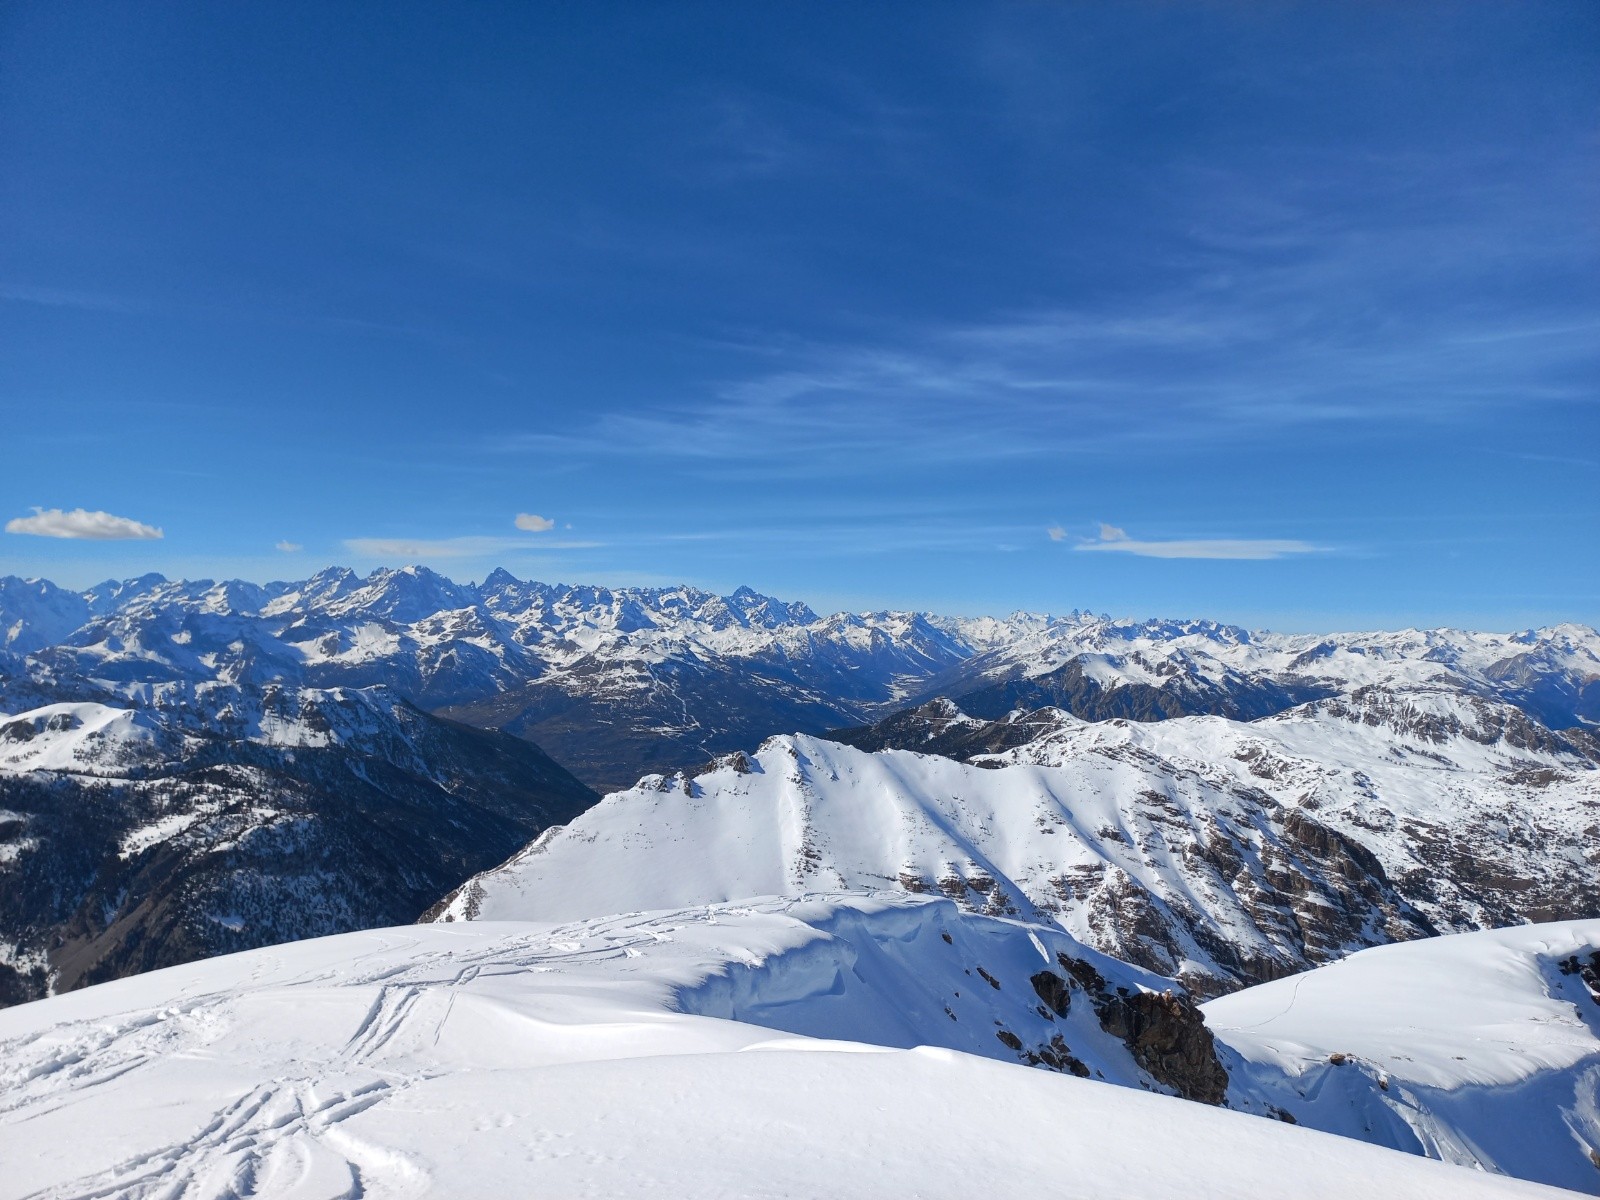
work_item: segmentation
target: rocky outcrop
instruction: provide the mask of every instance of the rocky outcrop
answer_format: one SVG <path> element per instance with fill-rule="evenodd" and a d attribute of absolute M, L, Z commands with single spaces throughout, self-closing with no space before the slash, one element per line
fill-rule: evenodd
<path fill-rule="evenodd" d="M 1056 957 L 1063 970 L 1086 992 L 1103 1030 L 1122 1041 L 1143 1071 L 1184 1098 L 1214 1105 L 1222 1105 L 1227 1093 L 1229 1076 L 1216 1054 L 1215 1042 L 1200 1010 L 1187 994 L 1176 991 L 1154 992 L 1121 988 L 1113 989 L 1091 963 L 1062 954 Z M 1043 997 L 1045 990 L 1055 992 L 1067 982 L 1055 976 L 1058 983 L 1041 985 L 1035 975 L 1035 987 Z"/>
<path fill-rule="evenodd" d="M 1557 966 L 1562 975 L 1577 976 L 1596 1003 L 1600 1005 L 1600 949 L 1581 954 L 1575 954 L 1560 961 Z"/>

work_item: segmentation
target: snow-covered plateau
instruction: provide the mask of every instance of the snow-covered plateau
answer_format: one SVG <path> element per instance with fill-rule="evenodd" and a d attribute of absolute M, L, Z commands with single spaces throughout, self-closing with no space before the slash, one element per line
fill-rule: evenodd
<path fill-rule="evenodd" d="M 1488 1198 L 1563 1194 L 1536 1185 L 1159 1094 L 1122 1043 L 1106 1035 L 1067 971 L 1049 1009 L 1038 976 L 1059 970 L 1061 956 L 1109 971 L 1108 985 L 1137 993 L 1154 980 L 1081 949 L 1060 933 L 964 914 L 949 902 L 900 897 L 763 901 L 594 919 L 559 926 L 490 922 L 375 930 L 226 956 L 15 1007 L 0 1014 L 0 1193 L 8 1197 L 307 1197 L 469 1195 L 736 1197 L 1012 1196 L 1226 1198 L 1247 1196 Z M 1089 1078 L 1017 1064 L 1011 1044 L 1051 1025 Z"/>

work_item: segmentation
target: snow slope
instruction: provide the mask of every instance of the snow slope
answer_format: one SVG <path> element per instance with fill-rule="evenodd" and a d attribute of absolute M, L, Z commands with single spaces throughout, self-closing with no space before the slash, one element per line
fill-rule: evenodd
<path fill-rule="evenodd" d="M 1403 898 L 1441 932 L 1600 914 L 1600 770 L 1593 759 L 1528 723 L 1508 705 L 1438 690 L 1401 695 L 1371 689 L 1357 698 L 1324 700 L 1251 723 L 1198 716 L 1162 722 L 1082 722 L 1058 713 L 1054 728 L 1022 746 L 981 761 L 1055 768 L 1106 758 L 1143 766 L 1157 792 L 1190 778 L 1225 793 L 1256 795 L 1258 806 L 1316 822 L 1370 853 Z"/>
<path fill-rule="evenodd" d="M 1247 989 L 1205 1005 L 1208 1025 L 1245 1060 L 1234 1085 L 1267 1096 L 1306 1125 L 1444 1159 L 1592 1193 L 1600 1192 L 1600 921 L 1572 921 L 1481 932 L 1371 949 L 1303 975 Z"/>
<path fill-rule="evenodd" d="M 985 953 L 1008 985 L 1011 949 L 1035 953 L 1018 926 L 963 918 L 948 904 L 852 900 L 797 905 L 783 902 L 611 918 L 557 928 L 486 923 L 380 930 L 243 953 L 144 975 L 0 1012 L 0 1189 L 5 1197 L 542 1195 L 748 1197 L 1006 1196 L 1232 1198 L 1244 1196 L 1451 1198 L 1556 1196 L 1560 1193 L 1266 1120 L 933 1046 L 896 1050 L 931 1023 L 958 1027 L 941 1012 L 886 1028 L 885 990 L 912 989 L 954 980 L 938 957 Z M 1005 990 L 980 984 L 968 1015 L 976 1027 Z M 1115 1070 L 1115 1046 L 1083 1047 Z"/>
<path fill-rule="evenodd" d="M 894 887 L 949 896 L 971 910 L 1058 924 L 1081 941 L 1211 994 L 1327 962 L 1367 946 L 1538 914 L 1544 905 L 1594 911 L 1600 899 L 1591 829 L 1600 808 L 1600 770 L 1571 754 L 1476 740 L 1476 728 L 1436 741 L 1364 721 L 1367 710 L 1332 712 L 1325 701 L 1277 718 L 1247 724 L 1208 716 L 1155 723 L 1079 721 L 1063 713 L 1044 714 L 1022 746 L 966 762 L 900 750 L 871 753 L 803 735 L 772 738 L 754 756 L 730 755 L 701 775 L 648 776 L 464 887 L 449 902 L 454 916 L 540 920 L 821 889 Z"/>

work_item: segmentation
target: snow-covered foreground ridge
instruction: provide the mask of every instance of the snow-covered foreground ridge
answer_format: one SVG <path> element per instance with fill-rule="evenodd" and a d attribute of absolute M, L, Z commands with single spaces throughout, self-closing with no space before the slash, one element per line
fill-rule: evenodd
<path fill-rule="evenodd" d="M 1072 945 L 1062 934 L 964 915 L 947 902 L 856 898 L 809 902 L 771 901 L 599 919 L 557 927 L 492 922 L 378 930 L 233 955 L 123 980 L 0 1012 L 0 1193 L 8 1197 L 467 1195 L 760 1197 L 1007 1196 L 1229 1198 L 1244 1196 L 1454 1198 L 1559 1195 L 1549 1190 L 1259 1118 L 964 1053 L 963 1039 L 1005 1056 L 1028 1016 L 1028 981 Z M 1120 1043 L 1098 1032 L 1080 995 L 1052 1019 L 1087 1072 L 1125 1083 L 1149 1083 Z M 1143 986 L 1137 972 L 1099 959 L 1132 992 Z"/>
<path fill-rule="evenodd" d="M 1600 921 L 1577 921 L 1487 931 L 1370 949 L 1310 973 L 1235 993 L 1204 1006 L 1208 1024 L 1244 1061 L 1234 1067 L 1235 1086 L 1269 1097 L 1303 1124 L 1443 1159 L 1593 1193 L 1600 1189 Z"/>

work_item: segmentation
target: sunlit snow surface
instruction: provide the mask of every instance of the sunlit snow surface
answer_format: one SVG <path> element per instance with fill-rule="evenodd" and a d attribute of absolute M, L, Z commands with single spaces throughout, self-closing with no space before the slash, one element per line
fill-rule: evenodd
<path fill-rule="evenodd" d="M 866 752 L 810 736 L 775 736 L 739 767 L 724 765 L 693 778 L 652 776 L 604 801 L 457 893 L 450 906 L 456 918 L 566 920 L 592 913 L 720 901 L 749 895 L 898 886 L 959 897 L 970 908 L 1051 923 L 1108 953 L 1192 980 L 1230 979 L 1214 952 L 1219 943 L 1293 970 L 1420 930 L 1385 928 L 1381 909 L 1354 910 L 1343 923 L 1318 922 L 1340 902 L 1310 878 L 1298 911 L 1279 913 L 1250 906 L 1274 872 L 1306 872 L 1305 857 L 1283 841 L 1283 815 L 1302 811 L 1370 848 L 1391 879 L 1425 875 L 1433 898 L 1416 904 L 1443 931 L 1507 919 L 1423 855 L 1430 845 L 1448 844 L 1459 854 L 1546 893 L 1559 893 L 1558 855 L 1593 853 L 1589 829 L 1600 806 L 1600 771 L 1574 759 L 1454 735 L 1438 743 L 1311 707 L 1252 724 L 1205 716 L 1158 722 L 1082 722 L 1063 712 L 1047 735 L 976 765 L 902 751 Z M 1140 891 L 1165 904 L 1173 953 L 1130 935 L 1126 896 Z M 1243 873 L 1229 874 L 1196 849 L 1234 846 Z M 1552 781 L 1534 788 L 1508 781 L 1508 775 L 1541 766 Z M 1317 935 L 1317 958 L 1305 959 L 1306 936 Z"/>
<path fill-rule="evenodd" d="M 987 961 L 1000 987 L 977 982 L 968 1008 L 930 1014 L 960 1037 L 986 1037 L 1013 999 L 1014 975 L 1045 960 L 1024 926 L 963 916 L 946 902 L 858 898 L 810 902 L 770 901 L 548 926 L 480 923 L 379 930 L 254 951 L 136 977 L 0 1012 L 0 1192 L 7 1196 L 775 1196 L 1349 1197 L 1493 1197 L 1560 1193 L 1250 1116 L 999 1062 L 947 1048 L 892 1049 L 922 1039 L 932 1004 L 977 961 Z M 1117 1044 L 1081 1042 L 1086 1061 L 1117 1071 Z"/>
<path fill-rule="evenodd" d="M 1241 1082 L 1261 1087 L 1304 1124 L 1594 1193 L 1600 1189 L 1600 1162 L 1591 1157 L 1600 1143 L 1600 1001 L 1570 965 L 1600 949 L 1600 920 L 1516 927 L 1374 948 L 1305 974 L 1244 990 L 1205 1005 L 1206 1018 L 1218 1037 L 1251 1062 Z"/>

